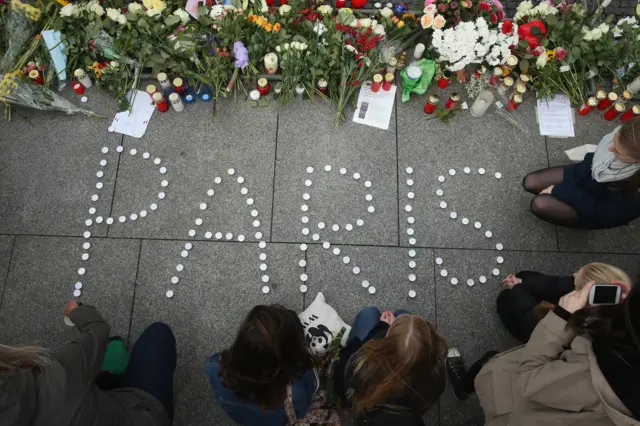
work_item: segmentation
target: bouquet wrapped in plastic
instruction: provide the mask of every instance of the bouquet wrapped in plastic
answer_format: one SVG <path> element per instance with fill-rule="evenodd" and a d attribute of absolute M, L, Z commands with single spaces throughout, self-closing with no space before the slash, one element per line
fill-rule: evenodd
<path fill-rule="evenodd" d="M 20 79 L 22 73 L 18 70 L 4 75 L 0 74 L 0 101 L 6 105 L 16 105 L 40 110 L 59 111 L 69 114 L 81 113 L 91 116 L 97 116 L 93 112 L 79 108 L 74 105 L 66 99 L 53 91 L 41 85 L 24 81 Z"/>
<path fill-rule="evenodd" d="M 38 30 L 38 22 L 41 16 L 41 11 L 36 7 L 18 0 L 11 0 L 10 6 L 5 19 L 5 24 L 3 37 L 5 38 L 6 46 L 4 57 L 0 58 L 0 73 L 5 73 L 14 70 L 18 59 L 27 43 Z"/>

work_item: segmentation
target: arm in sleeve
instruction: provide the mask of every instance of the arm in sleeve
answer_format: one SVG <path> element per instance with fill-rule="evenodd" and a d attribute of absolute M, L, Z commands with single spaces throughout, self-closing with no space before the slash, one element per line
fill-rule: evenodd
<path fill-rule="evenodd" d="M 567 276 L 563 277 L 557 276 L 553 276 L 535 272 L 527 271 L 517 273 L 517 277 L 522 279 L 522 283 L 517 286 L 523 286 L 539 301 L 546 301 L 554 304 L 564 295 L 574 290 L 574 280 L 573 276 Z"/>
<path fill-rule="evenodd" d="M 81 332 L 80 336 L 74 341 L 68 344 L 57 354 L 57 358 L 65 368 L 71 384 L 87 384 L 94 380 L 100 370 L 109 340 L 110 326 L 97 311 L 95 307 L 87 305 L 82 305 L 72 311 L 70 318 Z"/>
<path fill-rule="evenodd" d="M 526 398 L 534 397 L 554 383 L 558 383 L 558 377 L 570 375 L 573 371 L 583 370 L 585 366 L 580 363 L 567 363 L 560 356 L 576 335 L 574 331 L 566 329 L 566 320 L 557 315 L 554 311 L 550 311 L 538 324 L 526 345 L 522 349 L 518 372 L 518 384 Z"/>

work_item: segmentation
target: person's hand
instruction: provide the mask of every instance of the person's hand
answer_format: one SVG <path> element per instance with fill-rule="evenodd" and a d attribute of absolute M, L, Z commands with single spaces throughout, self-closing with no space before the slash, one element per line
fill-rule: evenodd
<path fill-rule="evenodd" d="M 610 284 L 616 285 L 620 287 L 621 287 L 621 295 L 620 302 L 623 302 L 629 294 L 631 290 L 631 286 L 628 284 L 624 282 L 620 281 L 611 281 Z"/>
<path fill-rule="evenodd" d="M 387 323 L 387 324 L 392 325 L 392 324 L 395 320 L 395 315 L 390 311 L 386 311 L 382 313 L 380 320 Z"/>
<path fill-rule="evenodd" d="M 552 185 L 547 188 L 541 191 L 539 194 L 540 195 L 546 194 L 551 195 L 554 187 L 554 185 Z"/>
<path fill-rule="evenodd" d="M 64 313 L 66 317 L 70 317 L 71 313 L 74 309 L 78 308 L 79 306 L 78 302 L 74 299 L 72 299 L 67 302 L 64 308 Z"/>
<path fill-rule="evenodd" d="M 506 288 L 511 289 L 516 285 L 522 283 L 522 279 L 516 277 L 515 274 L 509 274 L 503 281 L 503 286 Z"/>
<path fill-rule="evenodd" d="M 591 281 L 580 290 L 575 290 L 567 294 L 560 299 L 558 305 L 564 309 L 568 312 L 572 314 L 581 309 L 587 306 L 589 295 L 591 288 L 595 285 L 595 281 Z"/>

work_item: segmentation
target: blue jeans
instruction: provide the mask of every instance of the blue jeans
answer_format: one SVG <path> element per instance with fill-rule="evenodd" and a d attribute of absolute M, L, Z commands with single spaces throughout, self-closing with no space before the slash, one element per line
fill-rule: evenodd
<path fill-rule="evenodd" d="M 378 324 L 380 322 L 381 312 L 376 306 L 369 306 L 362 309 L 356 316 L 349 336 L 349 341 L 356 337 L 363 341 Z M 407 310 L 402 309 L 394 311 L 394 315 L 397 317 L 404 314 L 412 314 Z"/>
<path fill-rule="evenodd" d="M 130 359 L 124 376 L 123 387 L 130 387 L 142 390 L 156 398 L 166 409 L 172 422 L 174 417 L 173 384 L 173 375 L 177 364 L 176 341 L 171 329 L 167 324 L 156 322 L 147 327 L 134 344 L 131 352 Z"/>

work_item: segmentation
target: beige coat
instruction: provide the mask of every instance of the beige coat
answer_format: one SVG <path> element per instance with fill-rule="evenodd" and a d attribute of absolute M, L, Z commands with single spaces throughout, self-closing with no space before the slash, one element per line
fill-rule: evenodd
<path fill-rule="evenodd" d="M 527 344 L 496 356 L 484 366 L 475 380 L 476 391 L 485 414 L 486 426 L 542 426 L 546 425 L 605 426 L 640 426 L 640 422 L 633 419 L 629 411 L 615 394 L 603 375 L 598 365 L 589 340 L 565 329 L 566 322 L 551 311 L 537 326 Z"/>

